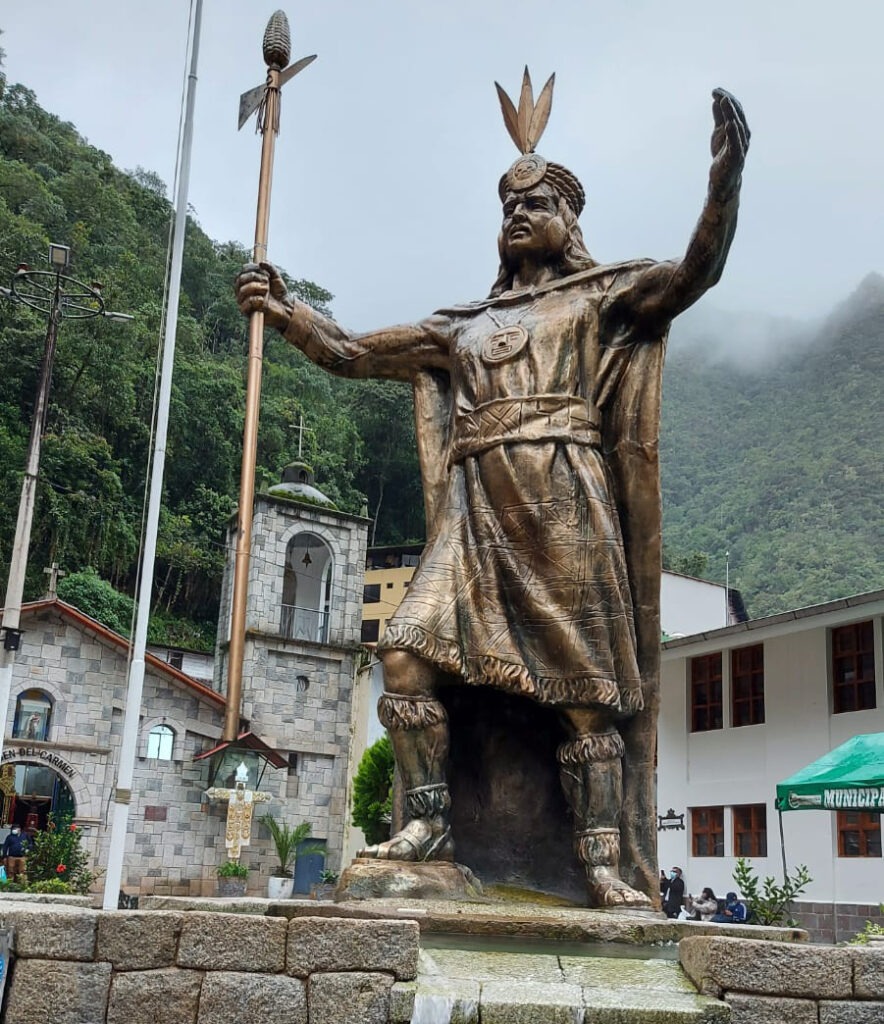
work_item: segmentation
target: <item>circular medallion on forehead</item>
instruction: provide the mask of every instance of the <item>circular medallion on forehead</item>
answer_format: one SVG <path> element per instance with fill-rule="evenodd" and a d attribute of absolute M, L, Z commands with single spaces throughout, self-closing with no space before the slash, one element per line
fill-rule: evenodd
<path fill-rule="evenodd" d="M 547 171 L 547 161 L 536 153 L 529 153 L 519 158 L 510 168 L 506 176 L 507 187 L 514 191 L 522 191 L 532 187 L 542 181 Z"/>

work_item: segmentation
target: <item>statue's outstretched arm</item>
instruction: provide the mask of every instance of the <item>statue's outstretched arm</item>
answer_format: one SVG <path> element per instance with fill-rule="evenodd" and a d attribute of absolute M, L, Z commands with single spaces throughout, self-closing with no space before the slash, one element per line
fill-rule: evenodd
<path fill-rule="evenodd" d="M 738 101 L 723 89 L 713 91 L 714 128 L 711 143 L 712 159 L 706 203 L 682 261 L 656 264 L 643 274 L 632 297 L 634 314 L 644 322 L 667 323 L 692 304 L 708 289 L 717 283 L 722 273 L 736 226 L 742 170 L 749 144 L 750 134 L 744 113 Z"/>
<path fill-rule="evenodd" d="M 409 380 L 416 369 L 430 367 L 447 368 L 449 345 L 445 318 L 437 315 L 417 324 L 406 324 L 361 334 L 352 333 L 288 293 L 281 275 L 271 264 L 247 264 L 237 278 L 235 287 L 238 305 L 245 315 L 257 310 L 263 310 L 266 325 L 277 329 L 291 343 L 302 351 L 316 364 L 337 375 L 358 378 L 379 377 L 391 379 Z"/>

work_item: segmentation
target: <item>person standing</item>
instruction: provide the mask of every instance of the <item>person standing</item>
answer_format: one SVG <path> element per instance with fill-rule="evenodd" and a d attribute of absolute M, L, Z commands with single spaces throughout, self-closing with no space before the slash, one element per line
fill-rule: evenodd
<path fill-rule="evenodd" d="M 31 845 L 28 837 L 22 834 L 20 826 L 16 824 L 12 828 L 9 834 L 4 841 L 0 854 L 4 860 L 9 881 L 19 881 L 26 882 L 26 854 Z"/>
<path fill-rule="evenodd" d="M 668 918 L 677 918 L 682 908 L 685 889 L 685 884 L 682 875 L 682 870 L 678 867 L 673 867 L 669 874 L 669 883 L 662 909 Z"/>

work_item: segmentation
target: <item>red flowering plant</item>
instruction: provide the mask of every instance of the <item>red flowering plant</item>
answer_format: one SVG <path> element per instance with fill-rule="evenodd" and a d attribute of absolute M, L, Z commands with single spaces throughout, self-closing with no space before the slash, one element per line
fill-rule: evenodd
<path fill-rule="evenodd" d="M 59 885 L 63 884 L 66 891 L 87 895 L 97 875 L 87 868 L 89 858 L 82 846 L 82 830 L 67 816 L 56 819 L 54 815 L 49 814 L 46 830 L 34 833 L 32 846 L 27 854 L 27 865 L 28 889 L 38 889 L 51 883 L 52 891 L 59 891 Z"/>

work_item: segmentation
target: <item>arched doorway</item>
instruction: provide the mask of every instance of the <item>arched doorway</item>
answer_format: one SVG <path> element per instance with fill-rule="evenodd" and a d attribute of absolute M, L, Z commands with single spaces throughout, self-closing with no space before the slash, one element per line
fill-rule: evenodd
<path fill-rule="evenodd" d="M 44 831 L 51 813 L 56 819 L 76 816 L 76 803 L 73 792 L 65 779 L 53 768 L 47 765 L 29 762 L 9 762 L 0 769 L 0 793 L 2 797 L 2 824 L 7 827 L 16 824 L 26 831 Z"/>
<path fill-rule="evenodd" d="M 314 533 L 303 531 L 292 537 L 287 546 L 284 571 L 280 629 L 281 635 L 294 639 L 325 643 L 328 638 L 329 612 L 331 601 L 333 560 L 331 552 L 323 539 Z"/>

